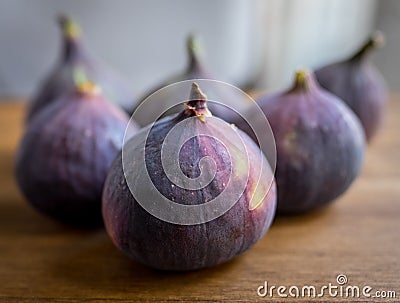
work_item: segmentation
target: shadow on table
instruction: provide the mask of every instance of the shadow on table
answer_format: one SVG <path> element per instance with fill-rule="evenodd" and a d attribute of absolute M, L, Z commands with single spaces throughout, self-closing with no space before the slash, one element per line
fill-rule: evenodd
<path fill-rule="evenodd" d="M 175 289 L 182 291 L 187 287 L 195 286 L 218 276 L 228 277 L 231 269 L 240 262 L 240 258 L 231 261 L 216 267 L 193 271 L 181 272 L 171 272 L 155 270 L 133 261 L 118 251 L 105 232 L 99 232 L 96 236 L 88 237 L 72 245 L 74 245 L 67 254 L 59 255 L 56 260 L 47 265 L 50 267 L 48 271 L 54 281 L 58 281 L 59 285 L 69 285 L 72 289 L 79 288 L 87 296 L 91 291 L 94 295 L 99 292 L 103 295 L 111 296 L 121 293 L 131 292 L 131 294 L 146 293 L 165 291 L 173 294 Z"/>
<path fill-rule="evenodd" d="M 17 189 L 15 184 L 12 185 L 14 193 L 10 194 L 4 193 L 0 191 L 0 237 L 11 237 L 14 241 L 18 241 L 19 236 L 25 237 L 30 235 L 34 236 L 41 235 L 64 235 L 92 233 L 92 230 L 75 229 L 58 222 L 36 211 L 24 198 L 21 194 L 17 194 Z"/>
<path fill-rule="evenodd" d="M 311 222 L 321 220 L 326 220 L 327 217 L 333 217 L 336 211 L 335 208 L 335 201 L 329 205 L 318 209 L 313 211 L 299 214 L 283 215 L 276 215 L 273 223 L 272 227 L 283 225 L 289 226 L 293 225 L 294 226 L 298 226 L 304 224 L 308 224 Z"/>
<path fill-rule="evenodd" d="M 68 254 L 60 255 L 49 266 L 52 277 L 63 285 L 67 284 L 71 287 L 81 287 L 86 293 L 93 291 L 93 295 L 100 290 L 103 295 L 114 296 L 129 291 L 143 294 L 155 292 L 173 296 L 177 292 L 190 295 L 192 289 L 204 283 L 209 285 L 221 280 L 226 280 L 232 272 L 243 268 L 248 261 L 245 256 L 236 258 L 231 261 L 216 267 L 201 270 L 184 272 L 166 272 L 154 270 L 131 260 L 118 251 L 105 232 L 100 232 L 95 236 L 86 238 L 74 243 L 74 247 L 70 248 Z M 281 225 L 296 227 L 311 221 L 324 220 L 330 216 L 334 217 L 335 210 L 331 207 L 301 216 L 278 217 L 271 228 L 274 229 Z"/>

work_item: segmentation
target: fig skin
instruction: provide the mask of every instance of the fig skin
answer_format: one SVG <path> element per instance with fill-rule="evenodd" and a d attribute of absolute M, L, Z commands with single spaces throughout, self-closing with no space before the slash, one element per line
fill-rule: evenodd
<path fill-rule="evenodd" d="M 253 210 L 249 210 L 249 202 L 254 191 L 254 177 L 259 174 L 261 155 L 258 148 L 246 134 L 237 130 L 244 142 L 248 152 L 250 169 L 248 182 L 245 191 L 236 204 L 221 216 L 208 222 L 195 225 L 179 225 L 160 220 L 145 210 L 135 199 L 129 189 L 124 174 L 121 154 L 114 160 L 106 180 L 103 195 L 103 216 L 107 231 L 116 246 L 123 252 L 134 260 L 156 269 L 179 271 L 193 270 L 216 265 L 227 261 L 244 252 L 259 240 L 267 231 L 273 219 L 276 205 L 276 188 L 273 182 L 261 204 Z M 198 114 L 202 110 L 208 112 L 206 105 L 199 102 L 178 115 L 165 118 L 155 123 L 146 141 L 146 163 L 153 182 L 162 195 L 177 203 L 195 205 L 211 200 L 218 195 L 229 178 L 226 171 L 231 164 L 226 151 L 208 137 L 204 138 L 198 136 L 186 142 L 182 148 L 180 155 L 181 170 L 191 178 L 197 177 L 199 173 L 198 163 L 200 159 L 207 155 L 212 157 L 217 164 L 217 174 L 210 184 L 199 190 L 186 190 L 171 183 L 161 168 L 160 152 L 163 139 L 173 126 L 181 120 L 196 115 L 200 118 L 195 122 L 198 127 L 209 128 L 208 124 L 213 122 Z"/>
<path fill-rule="evenodd" d="M 29 123 L 34 115 L 49 104 L 55 101 L 61 96 L 73 90 L 76 82 L 76 73 L 81 72 L 94 82 L 101 86 L 103 94 L 108 101 L 121 107 L 127 112 L 131 111 L 134 105 L 134 98 L 127 82 L 110 67 L 101 62 L 92 56 L 85 47 L 82 42 L 81 30 L 78 24 L 66 16 L 61 15 L 58 20 L 62 34 L 63 42 L 63 47 L 61 56 L 57 64 L 40 86 L 29 107 L 26 118 Z"/>
<path fill-rule="evenodd" d="M 124 134 L 128 121 L 128 116 L 121 110 L 106 100 L 97 92 L 97 88 L 90 83 L 86 83 L 48 106 L 35 116 L 27 128 L 19 147 L 16 160 L 16 177 L 18 185 L 29 203 L 41 212 L 55 219 L 72 226 L 84 228 L 96 227 L 102 225 L 101 206 L 101 198 L 103 186 L 108 169 L 122 147 Z"/>
<path fill-rule="evenodd" d="M 357 115 L 361 122 L 368 142 L 370 142 L 382 124 L 387 96 L 387 88 L 383 77 L 369 59 L 370 52 L 383 44 L 383 35 L 378 31 L 352 56 L 348 59 L 319 68 L 315 73 L 318 81 L 322 87 L 341 98 L 353 111 Z"/>
<path fill-rule="evenodd" d="M 146 100 L 150 95 L 152 100 L 140 109 L 140 115 L 134 116 L 139 125 L 144 126 L 154 122 L 152 114 L 156 109 L 158 102 L 165 102 L 166 97 L 175 100 L 180 100 L 183 92 L 172 90 L 164 90 L 162 95 L 159 93 L 155 96 L 151 96 L 155 92 L 169 85 L 186 80 L 205 79 L 217 79 L 207 67 L 203 57 L 201 44 L 198 38 L 192 34 L 188 36 L 186 43 L 186 47 L 188 58 L 188 63 L 186 69 L 183 71 L 166 79 L 148 91 L 136 102 L 137 106 L 130 114 L 132 115 L 141 103 Z M 209 102 L 208 106 L 214 115 L 219 117 L 226 121 L 231 121 L 238 116 L 235 111 L 223 105 Z M 242 107 L 241 100 L 227 94 L 227 92 L 217 91 L 214 93 L 219 99 L 228 100 L 234 109 L 239 105 Z M 181 105 L 176 105 L 163 114 L 162 118 L 180 112 L 182 107 Z"/>
<path fill-rule="evenodd" d="M 319 87 L 312 74 L 305 71 L 297 72 L 294 86 L 286 91 L 260 97 L 257 101 L 268 120 L 275 136 L 277 152 L 277 164 L 275 176 L 277 184 L 278 194 L 277 214 L 299 214 L 319 208 L 328 204 L 344 192 L 352 183 L 360 172 L 364 155 L 364 135 L 359 120 L 349 108 L 337 97 Z M 254 134 L 247 125 L 239 122 L 239 126 L 255 139 Z"/>

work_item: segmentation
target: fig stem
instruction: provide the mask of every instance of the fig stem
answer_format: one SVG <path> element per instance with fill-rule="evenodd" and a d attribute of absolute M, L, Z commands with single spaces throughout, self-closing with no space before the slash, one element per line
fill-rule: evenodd
<path fill-rule="evenodd" d="M 350 60 L 358 60 L 363 58 L 367 55 L 374 49 L 378 48 L 383 47 L 383 46 L 385 42 L 385 38 L 382 32 L 380 31 L 376 31 L 376 32 L 371 35 L 371 36 L 364 44 L 353 56 Z"/>
<path fill-rule="evenodd" d="M 88 81 L 84 82 L 83 82 L 76 87 L 78 93 L 83 94 L 87 96 L 92 97 L 99 95 L 101 91 L 99 86 L 92 82 Z"/>
<path fill-rule="evenodd" d="M 66 38 L 71 39 L 75 39 L 81 36 L 81 30 L 79 25 L 70 18 L 64 15 L 60 15 L 58 18 L 59 23 L 61 27 L 63 33 Z"/>
<path fill-rule="evenodd" d="M 82 68 L 75 68 L 73 72 L 73 79 L 76 89 L 77 92 L 88 96 L 94 96 L 98 95 L 102 92 L 101 91 L 100 87 L 93 82 L 89 80 L 86 74 Z"/>
<path fill-rule="evenodd" d="M 79 67 L 75 67 L 73 71 L 73 80 L 75 85 L 78 86 L 83 83 L 89 81 L 87 76 L 83 69 L 84 68 Z"/>
<path fill-rule="evenodd" d="M 205 117 L 211 117 L 212 115 L 208 108 L 206 103 L 207 99 L 207 97 L 201 90 L 199 86 L 196 82 L 193 82 L 192 85 L 188 102 L 184 104 L 187 109 L 184 111 L 188 114 L 194 115 L 198 117 L 199 117 L 202 122 L 205 122 Z"/>
<path fill-rule="evenodd" d="M 307 89 L 309 86 L 309 73 L 308 71 L 304 69 L 299 69 L 301 70 L 296 71 L 295 76 L 295 81 L 294 88 L 296 88 Z"/>
<path fill-rule="evenodd" d="M 195 68 L 199 66 L 199 53 L 201 49 L 201 46 L 198 39 L 196 38 L 194 34 L 190 34 L 187 39 L 187 51 L 189 59 L 189 70 L 193 70 Z"/>

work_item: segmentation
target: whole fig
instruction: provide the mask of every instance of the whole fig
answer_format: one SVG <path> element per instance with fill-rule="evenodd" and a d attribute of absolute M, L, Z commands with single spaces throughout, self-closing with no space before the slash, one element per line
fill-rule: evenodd
<path fill-rule="evenodd" d="M 74 87 L 76 80 L 74 77 L 78 69 L 83 72 L 91 80 L 101 86 L 105 98 L 110 102 L 118 105 L 128 112 L 132 110 L 133 104 L 133 97 L 128 84 L 124 79 L 107 66 L 93 57 L 83 45 L 81 37 L 81 31 L 79 25 L 65 16 L 60 16 L 58 21 L 60 25 L 63 36 L 63 51 L 58 63 L 50 74 L 41 85 L 37 93 L 31 102 L 27 114 L 27 119 L 29 122 L 34 115 L 46 106 L 54 101 L 60 96 L 71 91 Z"/>
<path fill-rule="evenodd" d="M 167 87 L 172 84 L 186 80 L 205 79 L 217 79 L 208 69 L 205 64 L 201 54 L 201 48 L 199 40 L 193 35 L 188 35 L 186 46 L 187 44 L 188 63 L 187 67 L 184 71 L 170 77 L 149 91 L 140 98 L 135 109 L 132 113 L 140 106 L 141 114 L 134 119 L 142 126 L 144 126 L 155 121 L 154 120 L 152 114 L 155 113 L 158 102 L 166 102 L 165 99 L 178 100 L 180 99 L 184 92 L 177 91 L 176 89 L 169 90 Z M 209 107 L 213 114 L 227 121 L 233 120 L 236 115 L 235 109 L 239 110 L 249 105 L 239 98 L 234 94 L 230 94 L 231 90 L 222 90 L 223 86 L 214 86 L 212 91 L 208 91 L 208 94 L 214 99 L 223 99 L 229 101 L 230 105 L 235 110 L 233 110 L 226 106 L 216 103 L 209 103 Z M 181 108 L 180 106 L 176 106 L 165 112 L 163 117 L 179 112 Z M 165 88 L 160 94 L 160 92 L 156 95 L 153 93 L 163 88 Z M 144 102 L 150 95 L 152 99 L 151 102 Z"/>
<path fill-rule="evenodd" d="M 318 82 L 326 89 L 345 101 L 346 103 L 354 112 L 359 118 L 364 129 L 367 141 L 369 142 L 378 130 L 383 120 L 386 97 L 386 85 L 384 79 L 380 73 L 368 58 L 369 53 L 374 49 L 382 45 L 384 39 L 381 33 L 377 32 L 352 56 L 348 59 L 322 67 L 315 72 Z"/>
<path fill-rule="evenodd" d="M 157 269 L 166 270 L 192 270 L 215 265 L 227 261 L 248 249 L 265 234 L 273 219 L 276 205 L 276 191 L 272 172 L 262 153 L 251 139 L 242 131 L 218 118 L 213 117 L 207 107 L 206 98 L 194 82 L 187 108 L 177 115 L 167 117 L 143 129 L 124 145 L 122 151 L 112 164 L 106 180 L 103 195 L 103 215 L 106 228 L 115 245 L 132 259 Z M 168 175 L 169 167 L 163 167 L 163 152 L 167 160 L 172 161 L 175 155 L 167 150 L 168 140 L 176 146 L 179 173 Z M 212 169 L 203 163 L 205 158 L 212 158 L 215 165 L 214 178 L 202 188 L 197 187 L 201 176 L 210 174 Z M 219 208 L 213 204 L 211 208 L 206 208 L 219 199 L 224 212 L 219 213 Z M 230 190 L 243 187 L 235 198 Z M 240 149 L 238 140 L 242 142 L 247 152 Z M 168 200 L 166 208 L 161 197 Z M 137 169 L 141 164 L 146 172 Z M 265 171 L 258 180 L 262 167 Z M 186 209 L 182 213 L 175 211 L 182 208 Z M 187 134 L 189 139 L 180 139 Z M 198 216 L 191 211 L 199 211 Z M 184 141 L 183 145 L 178 144 L 180 140 Z M 167 212 L 172 216 L 166 219 Z M 148 174 L 149 181 L 144 180 Z M 193 182 L 193 188 L 188 187 Z M 148 135 L 143 133 L 147 129 Z M 269 171 L 271 179 L 267 177 Z"/>
<path fill-rule="evenodd" d="M 292 214 L 304 212 L 318 208 L 327 204 L 344 192 L 359 174 L 362 164 L 364 152 L 364 135 L 359 120 L 345 104 L 338 98 L 322 89 L 316 82 L 312 74 L 305 71 L 297 71 L 294 86 L 286 91 L 260 97 L 257 101 L 269 122 L 276 140 L 277 156 L 276 179 L 278 191 L 278 198 L 277 211 L 281 214 Z M 238 122 L 239 126 L 255 139 L 254 134 L 248 126 Z"/>
<path fill-rule="evenodd" d="M 128 123 L 128 117 L 124 112 L 101 96 L 98 87 L 88 82 L 80 84 L 77 88 L 68 94 L 62 96 L 37 114 L 28 126 L 19 147 L 16 160 L 16 176 L 19 187 L 29 202 L 39 211 L 67 224 L 79 227 L 94 227 L 102 224 L 101 209 L 101 198 L 103 186 L 107 172 L 113 160 L 121 149 L 125 130 Z"/>

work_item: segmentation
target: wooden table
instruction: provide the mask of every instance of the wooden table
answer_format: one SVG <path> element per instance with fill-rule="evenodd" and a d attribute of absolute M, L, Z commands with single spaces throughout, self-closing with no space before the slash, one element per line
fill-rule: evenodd
<path fill-rule="evenodd" d="M 305 302 L 311 299 L 279 298 L 275 292 L 273 298 L 257 296 L 257 288 L 266 281 L 271 285 L 297 286 L 312 285 L 320 287 L 329 283 L 337 285 L 336 276 L 344 273 L 348 279 L 347 285 L 363 286 L 368 285 L 374 289 L 369 294 L 374 294 L 376 290 L 396 290 L 397 299 L 386 300 L 400 303 L 400 96 L 392 96 L 384 129 L 368 149 L 362 174 L 347 193 L 331 206 L 320 212 L 298 217 L 277 218 L 268 234 L 254 247 L 242 256 L 220 267 L 185 273 L 165 273 L 154 271 L 128 259 L 114 247 L 104 230 L 82 231 L 70 229 L 38 214 L 26 203 L 16 187 L 13 176 L 13 163 L 16 146 L 22 131 L 23 104 L 3 103 L 0 107 L 0 302 L 130 302 L 159 301 L 212 302 L 216 301 L 237 302 Z M 382 299 L 360 299 L 331 298 L 327 294 L 323 297 L 310 300 L 317 302 L 387 302 Z"/>

